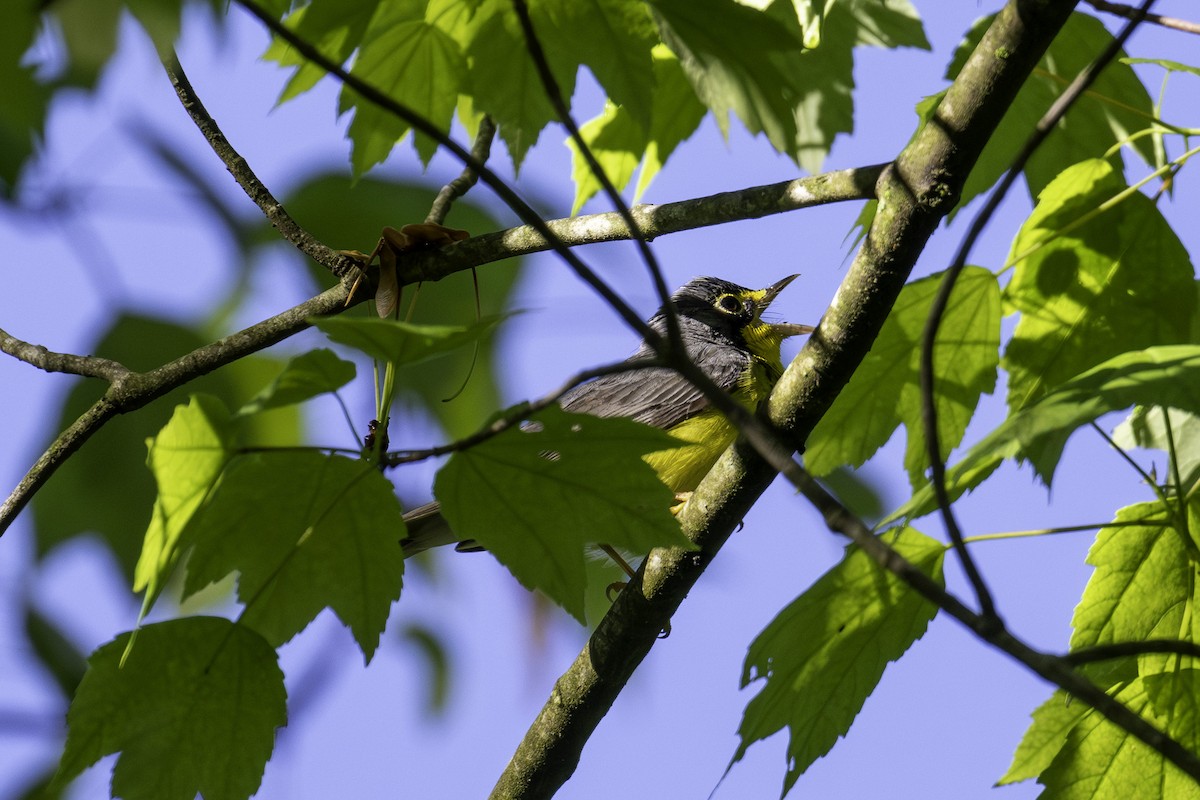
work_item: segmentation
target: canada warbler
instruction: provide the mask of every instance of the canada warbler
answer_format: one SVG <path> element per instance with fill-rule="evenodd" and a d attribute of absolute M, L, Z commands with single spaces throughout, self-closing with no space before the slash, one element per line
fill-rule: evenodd
<path fill-rule="evenodd" d="M 752 290 L 711 276 L 692 279 L 671 297 L 677 312 L 681 337 L 690 358 L 707 376 L 746 407 L 754 410 L 768 395 L 782 373 L 780 346 L 784 338 L 813 331 L 809 325 L 765 322 L 761 316 L 778 294 L 798 276 L 791 275 L 764 289 Z M 736 428 L 693 386 L 671 368 L 649 367 L 603 376 L 572 389 L 559 400 L 564 411 L 607 417 L 624 416 L 666 430 L 681 441 L 680 447 L 648 454 L 644 457 L 665 484 L 679 495 L 691 492 L 736 437 Z M 402 543 L 406 557 L 433 547 L 467 540 L 469 531 L 457 536 L 442 517 L 436 501 L 406 513 L 407 537 Z M 667 312 L 661 308 L 647 323 L 654 331 L 667 335 Z M 645 342 L 629 360 L 646 360 L 655 354 Z"/>

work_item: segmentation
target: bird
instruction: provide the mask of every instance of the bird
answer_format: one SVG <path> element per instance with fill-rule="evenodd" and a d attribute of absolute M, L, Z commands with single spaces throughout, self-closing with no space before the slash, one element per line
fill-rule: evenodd
<path fill-rule="evenodd" d="M 755 290 L 715 277 L 696 277 L 685 284 L 670 297 L 678 319 L 680 337 L 691 360 L 719 387 L 731 393 L 738 402 L 753 411 L 767 397 L 782 374 L 781 343 L 785 338 L 813 332 L 813 326 L 763 320 L 763 315 L 774 300 L 799 275 L 789 275 L 765 288 Z M 680 441 L 680 446 L 644 455 L 644 460 L 654 468 L 660 480 L 680 498 L 687 498 L 738 434 L 733 424 L 695 387 L 670 367 L 652 366 L 604 375 L 571 389 L 558 400 L 565 411 L 602 417 L 624 417 L 665 430 Z M 478 550 L 466 531 L 460 535 L 449 527 L 436 500 L 405 513 L 406 538 L 401 541 L 405 558 L 437 546 L 455 544 L 463 551 Z M 648 326 L 662 337 L 668 335 L 668 309 L 664 305 L 648 321 Z M 647 360 L 656 357 L 653 347 L 644 341 L 628 360 Z M 619 559 L 611 548 L 602 549 Z"/>

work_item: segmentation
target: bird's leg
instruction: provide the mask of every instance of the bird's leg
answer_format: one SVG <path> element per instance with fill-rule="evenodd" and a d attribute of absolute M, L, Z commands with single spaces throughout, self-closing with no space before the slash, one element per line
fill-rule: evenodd
<path fill-rule="evenodd" d="M 674 496 L 675 504 L 671 506 L 670 510 L 673 515 L 678 516 L 686 505 L 693 493 L 689 491 L 687 492 L 676 492 Z"/>
<path fill-rule="evenodd" d="M 600 544 L 600 549 L 608 555 L 627 575 L 632 580 L 635 576 L 635 571 L 629 563 L 610 545 Z M 606 586 L 606 596 L 610 603 L 614 602 L 617 595 L 628 585 L 628 581 L 616 581 Z M 666 638 L 670 635 L 671 629 L 669 621 L 660 633 L 658 638 Z"/>

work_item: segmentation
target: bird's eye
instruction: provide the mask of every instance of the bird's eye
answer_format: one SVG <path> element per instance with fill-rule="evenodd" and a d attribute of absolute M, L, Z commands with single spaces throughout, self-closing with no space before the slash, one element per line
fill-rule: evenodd
<path fill-rule="evenodd" d="M 742 304 L 737 297 L 731 294 L 725 294 L 717 299 L 716 304 L 717 308 L 726 313 L 733 314 L 740 312 L 742 309 Z"/>

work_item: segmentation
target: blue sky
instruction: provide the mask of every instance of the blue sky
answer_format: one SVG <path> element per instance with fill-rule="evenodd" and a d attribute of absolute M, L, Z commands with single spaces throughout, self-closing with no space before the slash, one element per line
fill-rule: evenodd
<path fill-rule="evenodd" d="M 302 675 L 325 675 L 324 689 L 294 709 L 258 797 L 302 800 L 332 796 L 446 798 L 485 796 L 560 673 L 577 654 L 585 633 L 563 614 L 535 629 L 528 594 L 490 557 L 446 555 L 438 581 L 411 572 L 381 652 L 367 669 L 346 631 L 327 613 L 282 652 L 292 693 Z M 127 26 L 122 51 L 94 99 L 72 99 L 55 108 L 35 183 L 87 192 L 83 226 L 64 230 L 44 216 L 0 211 L 0 247 L 8 254 L 0 326 L 23 338 L 62 351 L 85 352 L 117 307 L 198 319 L 227 287 L 234 255 L 213 233 L 213 220 L 130 144 L 131 128 L 147 125 L 185 147 L 219 181 L 225 172 L 181 110 L 147 42 Z M 738 721 L 754 689 L 737 689 L 746 646 L 778 610 L 839 559 L 843 545 L 779 482 L 762 499 L 676 616 L 671 637 L 659 643 L 596 733 L 562 799 L 618 796 L 705 797 L 714 788 L 735 748 Z M 1033 709 L 1051 693 L 1049 687 L 944 618 L 889 670 L 847 736 L 797 783 L 795 797 L 1035 797 L 1038 787 L 988 788 L 1004 771 Z M 284 73 L 257 60 L 267 37 L 237 10 L 219 42 L 200 20 L 179 54 L 209 110 L 267 185 L 281 195 L 309 173 L 346 162 L 333 83 L 273 110 Z M 848 204 L 664 237 L 654 245 L 673 286 L 707 273 L 762 287 L 791 272 L 803 274 L 774 307 L 791 321 L 815 323 L 846 271 L 846 234 L 859 209 Z M 577 369 L 623 357 L 635 344 L 632 334 L 553 257 L 532 258 L 518 291 L 519 315 L 502 332 L 506 402 L 539 396 Z M 912 132 L 915 102 L 943 87 L 944 63 L 974 18 L 992 6 L 923 3 L 932 52 L 859 50 L 856 65 L 856 134 L 837 142 L 826 166 L 840 168 L 883 161 L 898 152 Z M 1079 433 L 1069 445 L 1052 494 L 1010 465 L 960 506 L 962 525 L 971 534 L 1096 522 L 1150 493 L 1097 437 Z M 1033 645 L 1064 650 L 1072 611 L 1090 571 L 1083 563 L 1090 533 L 980 545 L 975 549 L 1007 622 Z M 80 541 L 55 554 L 30 590 L 88 651 L 134 623 L 137 603 L 97 546 Z M 728 144 L 710 122 L 679 149 L 645 199 L 662 202 L 789 179 L 797 168 L 733 125 Z M 32 545 L 28 514 L 0 541 L 0 715 L 29 712 L 31 722 L 52 725 L 61 713 L 46 677 L 29 671 L 19 651 L 10 599 L 25 586 Z M 1 482 L 11 489 L 36 455 L 69 380 L 0 358 Z M 455 684 L 446 716 L 432 720 L 423 713 L 424 664 L 396 633 L 413 621 L 438 627 L 451 647 Z M 518 183 L 562 216 L 570 211 L 569 161 L 560 130 L 550 129 L 528 159 Z M 785 737 L 753 746 L 716 792 L 717 798 L 776 797 L 783 777 Z M 278 254 L 256 271 L 254 303 L 236 319 L 246 324 L 305 299 L 296 261 Z M 55 754 L 52 735 L 17 735 L 10 726 L 0 730 L 0 798 L 15 790 Z M 589 247 L 582 254 L 648 315 L 655 301 L 631 245 Z M 1022 185 L 1005 205 L 975 251 L 974 263 L 997 269 L 1030 202 Z M 1133 40 L 1130 54 L 1195 62 L 1195 38 L 1146 27 Z M 1162 210 L 1194 255 L 1200 198 L 1186 175 Z M 898 437 L 865 470 L 892 506 L 907 498 Z M 971 213 L 935 236 L 916 270 L 919 276 L 945 267 Z M 1194 126 L 1198 79 L 1175 77 L 1166 118 Z M 343 430 L 337 408 L 324 403 L 307 417 L 313 431 Z M 83 776 L 76 797 L 104 797 L 109 775 L 103 767 Z M 405 144 L 382 170 L 417 179 L 419 168 Z M 458 167 L 440 155 L 425 176 L 433 193 Z M 581 119 L 595 112 L 595 87 L 585 79 L 575 101 Z M 323 343 L 311 331 L 276 349 L 291 354 Z M 351 407 L 363 420 L 370 413 L 368 385 L 362 380 Z M 404 475 L 405 486 L 430 485 L 432 470 L 421 466 Z M 999 419 L 1001 398 L 985 398 L 982 421 Z M 249 215 L 255 211 L 230 180 L 224 190 Z M 64 232 L 86 243 L 86 257 L 63 244 Z M 495 200 L 476 188 L 473 196 L 511 221 Z M 957 566 L 949 567 L 950 589 L 964 589 Z M 1132 180 L 1147 171 L 1129 158 Z M 940 537 L 931 518 L 917 526 Z"/>

